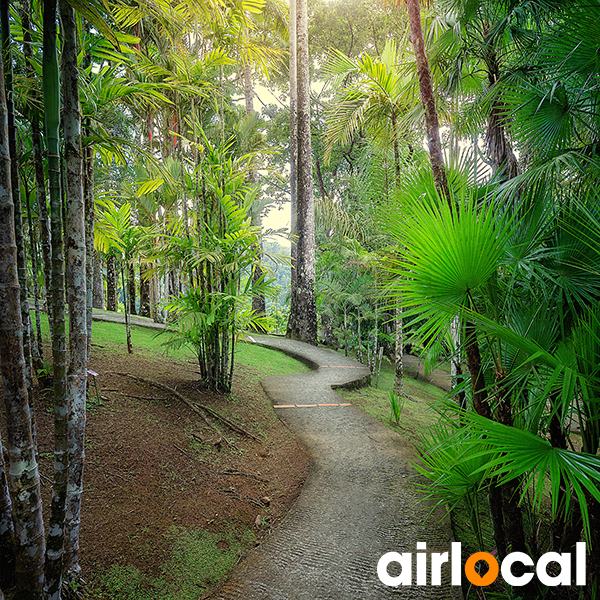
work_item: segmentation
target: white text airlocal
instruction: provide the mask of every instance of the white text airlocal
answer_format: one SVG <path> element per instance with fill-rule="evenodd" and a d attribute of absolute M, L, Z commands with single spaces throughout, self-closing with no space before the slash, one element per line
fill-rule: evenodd
<path fill-rule="evenodd" d="M 572 585 L 572 562 L 570 553 L 549 552 L 542 555 L 535 565 L 532 558 L 521 552 L 514 552 L 507 555 L 499 565 L 497 560 L 491 553 L 479 552 L 470 556 L 463 565 L 461 549 L 461 543 L 451 543 L 451 552 L 437 553 L 416 552 L 416 581 L 413 582 L 413 553 L 388 552 L 381 557 L 377 566 L 378 577 L 383 584 L 391 587 L 416 585 L 421 586 L 440 586 L 442 582 L 442 565 L 450 563 L 451 585 L 460 587 L 463 572 L 470 583 L 481 587 L 491 585 L 500 574 L 507 584 L 518 587 L 526 585 L 536 576 L 542 585 L 552 587 L 563 585 Z M 576 546 L 575 559 L 575 585 L 586 585 L 586 542 L 577 542 Z M 518 576 L 513 574 L 513 566 L 518 563 L 527 568 L 535 566 L 535 569 L 524 573 Z M 389 576 L 387 567 L 395 562 L 402 568 L 398 576 Z M 476 571 L 475 566 L 480 560 L 488 563 L 488 571 L 482 576 Z M 560 569 L 557 574 L 547 572 L 549 563 L 557 563 Z M 417 550 L 426 550 L 426 542 L 417 542 Z M 430 562 L 430 578 L 427 582 L 427 558 Z"/>

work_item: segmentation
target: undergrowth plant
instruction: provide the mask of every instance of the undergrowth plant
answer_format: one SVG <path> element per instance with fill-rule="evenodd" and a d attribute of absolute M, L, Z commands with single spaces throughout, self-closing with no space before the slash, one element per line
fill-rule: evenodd
<path fill-rule="evenodd" d="M 398 425 L 404 408 L 405 402 L 405 396 L 398 392 L 394 392 L 394 390 L 390 390 L 389 395 L 389 400 L 391 412 L 390 420 Z"/>

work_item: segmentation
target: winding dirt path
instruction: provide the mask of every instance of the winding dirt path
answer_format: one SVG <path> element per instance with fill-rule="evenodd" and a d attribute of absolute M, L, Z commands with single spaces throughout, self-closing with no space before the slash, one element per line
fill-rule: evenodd
<path fill-rule="evenodd" d="M 418 501 L 418 496 L 410 482 L 417 474 L 410 463 L 415 458 L 408 444 L 397 434 L 365 413 L 346 403 L 331 387 L 359 385 L 370 375 L 366 367 L 337 353 L 281 338 L 254 337 L 251 341 L 286 353 L 312 366 L 314 370 L 304 374 L 266 377 L 262 383 L 280 417 L 304 444 L 311 459 L 311 471 L 299 498 L 281 525 L 257 548 L 241 562 L 227 581 L 208 597 L 214 600 L 370 600 L 391 598 L 452 600 L 462 598 L 460 588 L 449 586 L 449 571 L 445 566 L 441 586 L 387 588 L 377 578 L 377 562 L 384 553 L 391 551 L 416 553 L 416 542 L 427 542 L 427 552 L 447 552 L 452 540 L 449 525 L 438 511 L 426 519 L 431 509 Z"/>

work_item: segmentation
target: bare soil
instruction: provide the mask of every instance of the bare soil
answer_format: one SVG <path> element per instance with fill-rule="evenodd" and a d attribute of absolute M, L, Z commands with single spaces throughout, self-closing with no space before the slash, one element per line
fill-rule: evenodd
<path fill-rule="evenodd" d="M 297 497 L 308 472 L 309 461 L 300 444 L 276 416 L 253 370 L 243 366 L 237 367 L 233 396 L 225 397 L 207 391 L 199 381 L 198 368 L 193 362 L 139 352 L 133 355 L 115 354 L 106 349 L 94 348 L 89 367 L 99 374 L 96 380 L 101 404 L 97 403 L 92 379 L 89 391 L 81 539 L 81 564 L 85 580 L 115 564 L 132 565 L 151 576 L 157 576 L 171 552 L 172 538 L 169 534 L 173 527 L 200 528 L 213 532 L 254 529 L 259 541 L 280 521 Z M 47 516 L 51 489 L 53 434 L 51 390 L 37 389 L 35 403 L 45 514 Z M 234 432 L 212 419 L 220 434 L 180 401 L 163 391 L 118 374 L 127 373 L 158 381 L 174 388 L 192 401 L 212 408 L 257 436 L 258 442 Z M 225 437 L 236 447 L 227 445 Z"/>

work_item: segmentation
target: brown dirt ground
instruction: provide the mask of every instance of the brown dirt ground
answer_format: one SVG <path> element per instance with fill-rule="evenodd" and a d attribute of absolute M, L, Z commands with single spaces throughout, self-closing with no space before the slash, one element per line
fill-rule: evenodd
<path fill-rule="evenodd" d="M 84 579 L 115 564 L 132 565 L 151 576 L 158 576 L 171 551 L 169 531 L 172 527 L 200 528 L 214 532 L 254 527 L 259 542 L 282 518 L 297 498 L 308 472 L 308 458 L 294 437 L 275 415 L 252 369 L 238 365 L 233 398 L 227 398 L 207 391 L 198 380 L 197 367 L 191 362 L 141 353 L 130 355 L 114 354 L 106 349 L 94 348 L 89 367 L 100 374 L 97 378 L 98 392 L 104 398 L 96 405 L 93 384 L 89 392 L 81 540 L 81 563 Z M 124 372 L 155 380 L 174 388 L 192 401 L 209 406 L 258 436 L 261 441 L 257 442 L 215 424 L 238 449 L 219 442 L 221 436 L 185 405 L 165 392 L 118 374 Z M 35 402 L 44 503 L 44 515 L 48 515 L 52 470 L 52 439 L 51 390 L 38 390 Z M 256 527 L 259 515 L 262 527 Z"/>

